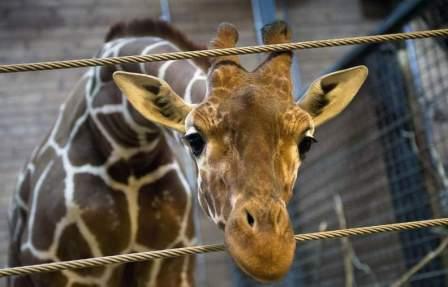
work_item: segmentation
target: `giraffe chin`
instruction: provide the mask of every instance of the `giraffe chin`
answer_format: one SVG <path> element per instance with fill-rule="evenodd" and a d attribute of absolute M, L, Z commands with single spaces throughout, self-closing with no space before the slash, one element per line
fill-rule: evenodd
<path fill-rule="evenodd" d="M 284 223 L 279 225 L 266 224 L 262 225 L 259 221 L 252 226 L 247 224 L 246 216 L 241 216 L 238 211 L 233 211 L 225 228 L 225 243 L 228 251 L 235 262 L 244 272 L 256 280 L 265 283 L 279 280 L 288 272 L 292 264 L 295 252 L 296 244 L 293 235 L 292 229 L 287 212 L 284 212 L 284 218 L 279 220 L 277 214 L 277 220 Z M 243 208 L 243 214 L 246 208 Z"/>

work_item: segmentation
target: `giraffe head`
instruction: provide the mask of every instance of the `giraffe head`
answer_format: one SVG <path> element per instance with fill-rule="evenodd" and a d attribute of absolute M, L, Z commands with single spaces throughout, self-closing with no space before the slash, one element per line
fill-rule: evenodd
<path fill-rule="evenodd" d="M 293 101 L 290 71 L 292 52 L 271 53 L 253 72 L 246 71 L 240 64 L 238 56 L 225 56 L 212 59 L 207 78 L 208 94 L 204 101 L 197 105 L 191 105 L 175 94 L 168 84 L 162 80 L 148 75 L 119 72 L 114 73 L 114 80 L 136 109 L 149 120 L 182 133 L 185 143 L 190 149 L 197 163 L 199 198 L 202 208 L 225 232 L 225 243 L 232 257 L 243 270 L 257 280 L 268 281 L 279 279 L 288 271 L 293 259 L 295 244 L 291 224 L 286 206 L 291 197 L 299 166 L 314 140 L 315 128 L 335 116 L 347 106 L 358 91 L 367 76 L 367 70 L 363 65 L 325 75 L 313 82 L 300 102 Z M 290 42 L 290 31 L 284 22 L 276 22 L 262 28 L 265 45 Z M 238 34 L 233 25 L 221 23 L 216 36 L 211 42 L 211 48 L 230 48 L 236 45 Z"/>

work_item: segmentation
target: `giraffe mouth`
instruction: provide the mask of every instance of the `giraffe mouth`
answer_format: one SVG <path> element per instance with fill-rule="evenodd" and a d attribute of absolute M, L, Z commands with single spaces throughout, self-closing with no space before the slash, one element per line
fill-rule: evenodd
<path fill-rule="evenodd" d="M 231 256 L 235 262 L 243 271 L 254 279 L 261 282 L 271 282 L 281 279 L 289 270 L 293 260 L 296 246 L 288 214 L 284 206 L 279 204 L 272 204 L 264 209 L 250 209 L 251 203 L 235 208 L 231 213 L 225 229 L 225 244 Z"/>

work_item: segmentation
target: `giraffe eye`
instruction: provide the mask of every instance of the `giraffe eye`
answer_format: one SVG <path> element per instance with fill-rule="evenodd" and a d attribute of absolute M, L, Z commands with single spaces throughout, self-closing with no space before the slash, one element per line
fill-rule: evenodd
<path fill-rule="evenodd" d="M 193 132 L 193 133 L 188 134 L 183 137 L 184 141 L 188 144 L 193 155 L 197 157 L 200 156 L 205 146 L 205 142 L 202 136 L 197 132 Z"/>
<path fill-rule="evenodd" d="M 310 136 L 305 136 L 299 144 L 299 153 L 301 158 L 303 159 L 305 158 L 305 154 L 309 151 L 313 143 L 316 143 L 317 141 L 314 137 Z"/>

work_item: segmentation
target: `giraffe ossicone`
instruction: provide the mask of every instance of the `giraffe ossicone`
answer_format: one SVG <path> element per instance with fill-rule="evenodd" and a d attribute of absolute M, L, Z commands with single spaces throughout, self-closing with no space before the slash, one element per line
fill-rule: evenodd
<path fill-rule="evenodd" d="M 16 266 L 187 246 L 195 243 L 195 230 L 192 213 L 192 188 L 197 186 L 198 200 L 205 213 L 224 231 L 226 245 L 236 263 L 248 274 L 260 281 L 271 281 L 281 278 L 290 268 L 295 248 L 290 220 L 286 209 L 301 161 L 313 142 L 314 129 L 338 114 L 350 103 L 367 76 L 367 69 L 362 65 L 323 76 L 314 82 L 300 102 L 293 102 L 290 70 L 291 52 L 271 53 L 254 71 L 249 72 L 240 64 L 238 55 L 213 58 L 97 67 L 88 70 L 60 110 L 57 120 L 42 144 L 36 148 L 19 178 L 10 214 L 10 231 L 9 266 Z M 10 287 L 127 286 L 193 286 L 194 256 L 144 262 L 10 278 Z M 98 57 L 109 57 L 203 49 L 165 22 L 151 20 L 138 20 L 113 26 Z M 277 22 L 263 28 L 263 38 L 266 44 L 289 42 L 291 33 L 284 22 Z M 222 24 L 211 44 L 212 48 L 234 47 L 238 39 L 237 29 L 230 24 Z"/>
<path fill-rule="evenodd" d="M 208 93 L 202 102 L 193 107 L 174 92 L 166 82 L 151 76 L 120 71 L 114 72 L 114 80 L 123 93 L 140 113 L 153 122 L 181 133 L 194 156 L 198 169 L 199 200 L 203 209 L 225 232 L 225 241 L 230 254 L 241 269 L 257 280 L 270 281 L 279 279 L 288 271 L 293 259 L 295 244 L 286 205 L 291 197 L 301 160 L 314 141 L 314 129 L 337 115 L 350 103 L 367 77 L 367 67 L 359 66 L 324 75 L 312 83 L 301 101 L 297 103 L 293 102 L 290 70 L 292 52 L 271 53 L 254 71 L 249 72 L 241 66 L 238 56 L 223 56 L 212 59 L 207 78 Z M 290 41 L 290 32 L 285 22 L 279 21 L 263 27 L 264 44 L 276 44 Z M 211 41 L 211 48 L 230 48 L 236 45 L 238 34 L 233 25 L 226 23 L 219 26 L 216 38 Z"/>

